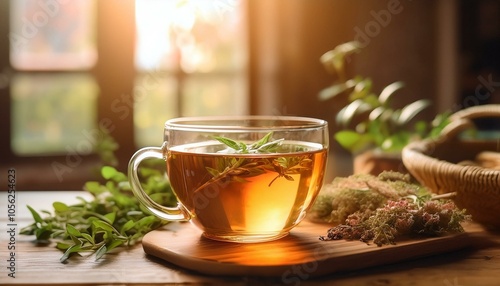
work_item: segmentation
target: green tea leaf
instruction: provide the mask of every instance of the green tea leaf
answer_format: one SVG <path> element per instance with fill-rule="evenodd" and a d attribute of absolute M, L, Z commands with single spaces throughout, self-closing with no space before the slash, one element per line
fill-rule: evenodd
<path fill-rule="evenodd" d="M 114 167 L 108 166 L 106 166 L 101 169 L 101 173 L 103 177 L 103 178 L 108 180 L 114 177 L 118 172 Z"/>
<path fill-rule="evenodd" d="M 36 223 L 43 223 L 44 221 L 38 213 L 39 212 L 36 212 L 33 208 L 28 205 L 27 206 L 27 207 L 32 215 Z"/>
<path fill-rule="evenodd" d="M 247 145 L 242 142 L 237 143 L 239 144 L 239 148 L 238 150 L 239 152 L 237 153 L 247 153 L 248 149 Z"/>
<path fill-rule="evenodd" d="M 96 221 L 93 221 L 93 224 L 96 228 L 104 230 L 109 232 L 113 232 L 114 230 L 114 228 L 107 222 L 98 220 L 94 220 Z"/>
<path fill-rule="evenodd" d="M 416 122 L 414 128 L 415 132 L 421 137 L 425 136 L 426 133 L 428 129 L 428 123 L 422 120 Z"/>
<path fill-rule="evenodd" d="M 251 145 L 251 149 L 257 149 L 264 145 L 264 144 L 268 143 L 271 138 L 273 134 L 273 132 L 269 132 L 263 137 L 259 140 Z"/>
<path fill-rule="evenodd" d="M 134 227 L 135 223 L 133 220 L 128 220 L 122 227 L 120 230 L 120 233 L 123 235 L 125 235 L 126 232 Z"/>
<path fill-rule="evenodd" d="M 57 212 L 65 212 L 69 210 L 69 207 L 65 204 L 61 202 L 54 202 L 53 205 L 54 210 Z"/>
<path fill-rule="evenodd" d="M 68 247 L 64 254 L 63 255 L 60 259 L 60 262 L 64 262 L 69 258 L 71 254 L 77 252 L 81 250 L 81 246 L 77 245 L 73 245 L 69 247 Z"/>
<path fill-rule="evenodd" d="M 355 116 L 359 114 L 370 112 L 373 108 L 371 105 L 365 102 L 361 99 L 357 99 L 352 102 L 343 108 L 338 114 L 336 120 L 338 125 L 345 127 L 346 127 L 353 121 L 354 121 Z"/>
<path fill-rule="evenodd" d="M 87 233 L 81 233 L 82 237 L 83 238 L 87 240 L 87 241 L 93 245 L 95 244 L 94 238 Z"/>
<path fill-rule="evenodd" d="M 206 167 L 206 170 L 214 177 L 216 177 L 220 175 L 220 172 L 217 170 L 210 167 Z"/>
<path fill-rule="evenodd" d="M 356 41 L 350 41 L 352 42 L 347 42 L 339 45 L 332 50 L 327 52 L 320 57 L 320 61 L 323 63 L 326 68 L 337 73 L 340 78 L 344 78 L 344 72 L 345 58 L 350 55 L 360 50 L 360 44 Z"/>
<path fill-rule="evenodd" d="M 336 97 L 342 94 L 348 90 L 355 86 L 355 84 L 356 84 L 354 80 L 350 80 L 343 83 L 341 83 L 335 84 L 331 86 L 320 91 L 319 96 L 318 94 L 319 99 L 323 101 L 331 99 L 333 100 Z"/>
<path fill-rule="evenodd" d="M 116 212 L 111 212 L 113 213 L 109 213 L 103 216 L 107 219 L 107 221 L 109 224 L 113 224 L 116 218 Z"/>
<path fill-rule="evenodd" d="M 67 243 L 61 242 L 57 242 L 56 247 L 58 249 L 63 250 L 67 250 L 70 246 L 71 248 L 71 245 Z"/>
<path fill-rule="evenodd" d="M 138 222 L 136 222 L 137 227 L 142 228 L 142 227 L 146 227 L 150 225 L 155 221 L 155 217 L 153 216 L 142 217 Z"/>
<path fill-rule="evenodd" d="M 356 146 L 362 141 L 363 135 L 351 130 L 343 130 L 345 131 L 340 131 L 335 134 L 335 138 L 340 145 L 345 148 L 349 150 L 350 150 L 355 146 Z"/>
<path fill-rule="evenodd" d="M 231 148 L 235 150 L 240 150 L 240 145 L 235 141 L 228 138 L 222 137 L 215 137 L 216 140 Z"/>
<path fill-rule="evenodd" d="M 20 232 L 23 234 L 34 234 L 37 240 L 37 241 L 44 242 L 50 239 L 53 232 L 52 227 L 52 225 L 49 225 L 45 226 L 40 226 L 40 227 L 35 229 L 32 233 L 26 232 Z"/>
<path fill-rule="evenodd" d="M 343 148 L 353 153 L 356 153 L 362 151 L 368 147 L 373 143 L 373 137 L 367 134 L 362 134 L 354 131 L 348 130 L 338 131 L 334 136 L 335 138 Z"/>
<path fill-rule="evenodd" d="M 385 104 L 383 105 L 388 104 L 389 101 L 392 95 L 397 91 L 403 88 L 404 87 L 404 83 L 399 81 L 397 81 L 385 87 L 381 92 L 378 98 L 379 98 L 380 103 Z"/>
<path fill-rule="evenodd" d="M 100 183 L 99 182 L 91 181 L 90 182 L 86 182 L 84 185 L 84 189 L 91 193 L 95 195 L 102 193 L 104 191 L 101 187 Z"/>
<path fill-rule="evenodd" d="M 77 238 L 82 236 L 79 230 L 78 230 L 73 226 L 71 224 L 67 224 L 66 227 L 66 229 L 68 233 L 69 234 Z"/>
<path fill-rule="evenodd" d="M 112 242 L 107 247 L 107 252 L 108 252 L 121 245 L 125 242 L 121 240 L 117 240 Z"/>
<path fill-rule="evenodd" d="M 367 78 L 365 79 L 360 81 L 355 84 L 354 89 L 349 96 L 349 101 L 353 101 L 366 98 L 369 94 L 371 94 L 372 83 L 371 79 Z"/>
<path fill-rule="evenodd" d="M 282 143 L 285 140 L 283 139 L 279 139 L 271 142 L 266 143 L 259 147 L 256 151 L 258 153 L 271 153 L 276 152 L 278 148 Z"/>
<path fill-rule="evenodd" d="M 96 259 L 94 260 L 99 260 L 103 255 L 107 253 L 108 249 L 107 251 L 107 247 L 104 243 L 100 248 L 97 249 L 95 255 L 96 255 Z"/>
<path fill-rule="evenodd" d="M 401 125 L 405 125 L 423 110 L 431 105 L 431 102 L 428 100 L 422 99 L 414 102 L 404 107 L 401 111 L 401 113 L 398 118 L 398 123 Z"/>

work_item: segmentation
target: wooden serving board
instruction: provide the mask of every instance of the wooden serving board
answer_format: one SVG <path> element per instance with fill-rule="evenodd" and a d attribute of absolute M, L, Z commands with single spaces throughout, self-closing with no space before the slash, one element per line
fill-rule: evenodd
<path fill-rule="evenodd" d="M 291 231 L 287 237 L 274 241 L 261 243 L 245 244 L 215 241 L 203 237 L 201 231 L 189 223 L 170 223 L 165 228 L 148 233 L 143 239 L 142 244 L 146 253 L 181 267 L 208 275 L 241 276 L 272 276 L 285 278 L 299 275 L 311 277 L 393 263 L 460 249 L 472 244 L 471 232 L 467 229 L 464 233 L 439 237 L 401 241 L 396 244 L 379 247 L 374 244 L 369 245 L 359 241 L 347 241 L 343 240 L 329 241 L 320 241 L 319 236 L 326 235 L 329 226 L 305 221 Z M 476 226 L 472 231 L 478 231 Z"/>

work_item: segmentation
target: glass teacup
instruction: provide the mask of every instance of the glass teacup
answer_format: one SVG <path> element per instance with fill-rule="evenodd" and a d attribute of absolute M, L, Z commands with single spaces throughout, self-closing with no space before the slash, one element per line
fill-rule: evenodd
<path fill-rule="evenodd" d="M 286 236 L 305 216 L 322 187 L 328 152 L 328 127 L 326 121 L 312 118 L 281 116 L 242 116 L 238 117 L 208 117 L 178 118 L 169 120 L 165 123 L 163 147 L 147 147 L 135 152 L 129 163 L 129 177 L 134 194 L 155 216 L 171 221 L 188 220 L 202 230 L 205 237 L 217 240 L 237 242 L 259 242 L 273 240 Z M 172 188 L 178 200 L 178 206 L 174 208 L 162 206 L 153 201 L 142 189 L 138 176 L 139 165 L 145 158 L 160 158 L 166 161 L 167 174 Z"/>

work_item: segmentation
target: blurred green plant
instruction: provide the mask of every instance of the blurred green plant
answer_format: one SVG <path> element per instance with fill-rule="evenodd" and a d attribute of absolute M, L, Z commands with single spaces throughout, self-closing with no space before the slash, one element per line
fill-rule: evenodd
<path fill-rule="evenodd" d="M 119 149 L 119 145 L 116 141 L 110 134 L 109 130 L 101 130 L 101 134 L 96 141 L 95 147 L 95 152 L 99 157 L 102 165 L 113 166 L 115 167 L 118 166 L 118 159 L 114 153 Z"/>
<path fill-rule="evenodd" d="M 352 41 L 341 44 L 321 56 L 320 60 L 327 70 L 336 77 L 332 85 L 320 91 L 318 99 L 333 101 L 337 104 L 341 103 L 340 98 L 345 102 L 343 95 L 347 95 L 347 101 L 336 117 L 336 122 L 342 129 L 334 134 L 335 140 L 344 148 L 354 154 L 372 148 L 377 148 L 383 151 L 399 151 L 412 140 L 427 138 L 433 138 L 439 135 L 441 131 L 448 123 L 449 112 L 439 114 L 430 122 L 415 119 L 421 112 L 431 105 L 430 99 L 420 99 L 400 108 L 395 107 L 392 100 L 399 90 L 404 87 L 404 83 L 399 81 L 389 84 L 377 95 L 373 90 L 373 84 L 370 78 L 359 75 L 349 78 L 345 70 L 347 61 L 352 55 L 362 50 L 358 42 Z"/>

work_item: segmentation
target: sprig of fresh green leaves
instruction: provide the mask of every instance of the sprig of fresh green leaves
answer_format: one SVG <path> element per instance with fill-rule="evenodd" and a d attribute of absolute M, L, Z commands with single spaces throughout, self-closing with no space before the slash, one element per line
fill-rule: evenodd
<path fill-rule="evenodd" d="M 28 205 L 28 207 L 34 219 L 34 223 L 22 229 L 20 234 L 29 235 L 35 235 L 37 242 L 43 242 L 56 241 L 56 247 L 64 252 L 60 262 L 66 262 L 72 255 L 87 252 L 94 252 L 97 261 L 105 254 L 120 246 L 130 246 L 141 240 L 145 234 L 167 223 L 152 215 L 147 209 L 143 207 L 133 195 L 126 175 L 110 166 L 104 166 L 101 170 L 101 175 L 105 180 L 104 184 L 96 181 L 87 182 L 84 187 L 93 197 L 92 201 L 79 197 L 79 204 L 69 205 L 59 202 L 53 202 L 53 212 L 45 211 L 38 212 Z M 176 201 L 169 183 L 162 170 L 164 162 L 161 163 L 161 168 L 156 166 L 151 164 L 140 169 L 144 190 L 150 195 L 152 199 L 163 205 L 170 206 L 175 205 Z"/>
<path fill-rule="evenodd" d="M 277 176 L 269 183 L 269 187 L 277 179 L 282 177 L 289 181 L 293 181 L 291 174 L 297 174 L 301 171 L 311 168 L 311 159 L 304 155 L 274 158 L 263 158 L 223 157 L 218 160 L 216 168 L 206 167 L 207 171 L 214 177 L 199 188 L 201 188 L 207 185 L 221 180 L 228 179 L 235 181 L 244 182 L 245 178 L 259 175 L 269 171 L 277 172 Z M 256 142 L 249 144 L 235 141 L 229 138 L 218 136 L 215 139 L 233 150 L 228 154 L 266 154 L 279 152 L 284 140 L 283 138 L 272 140 L 273 132 L 269 132 Z M 293 152 L 300 151 L 304 151 L 302 147 L 296 146 Z M 227 153 L 227 150 L 222 151 Z"/>
<path fill-rule="evenodd" d="M 270 141 L 272 138 L 273 132 L 269 132 L 263 137 L 257 141 L 253 143 L 248 145 L 243 142 L 238 142 L 226 137 L 217 136 L 213 138 L 230 148 L 234 150 L 234 152 L 238 154 L 271 153 L 276 152 L 281 145 L 284 140 L 283 138 L 275 140 Z"/>

